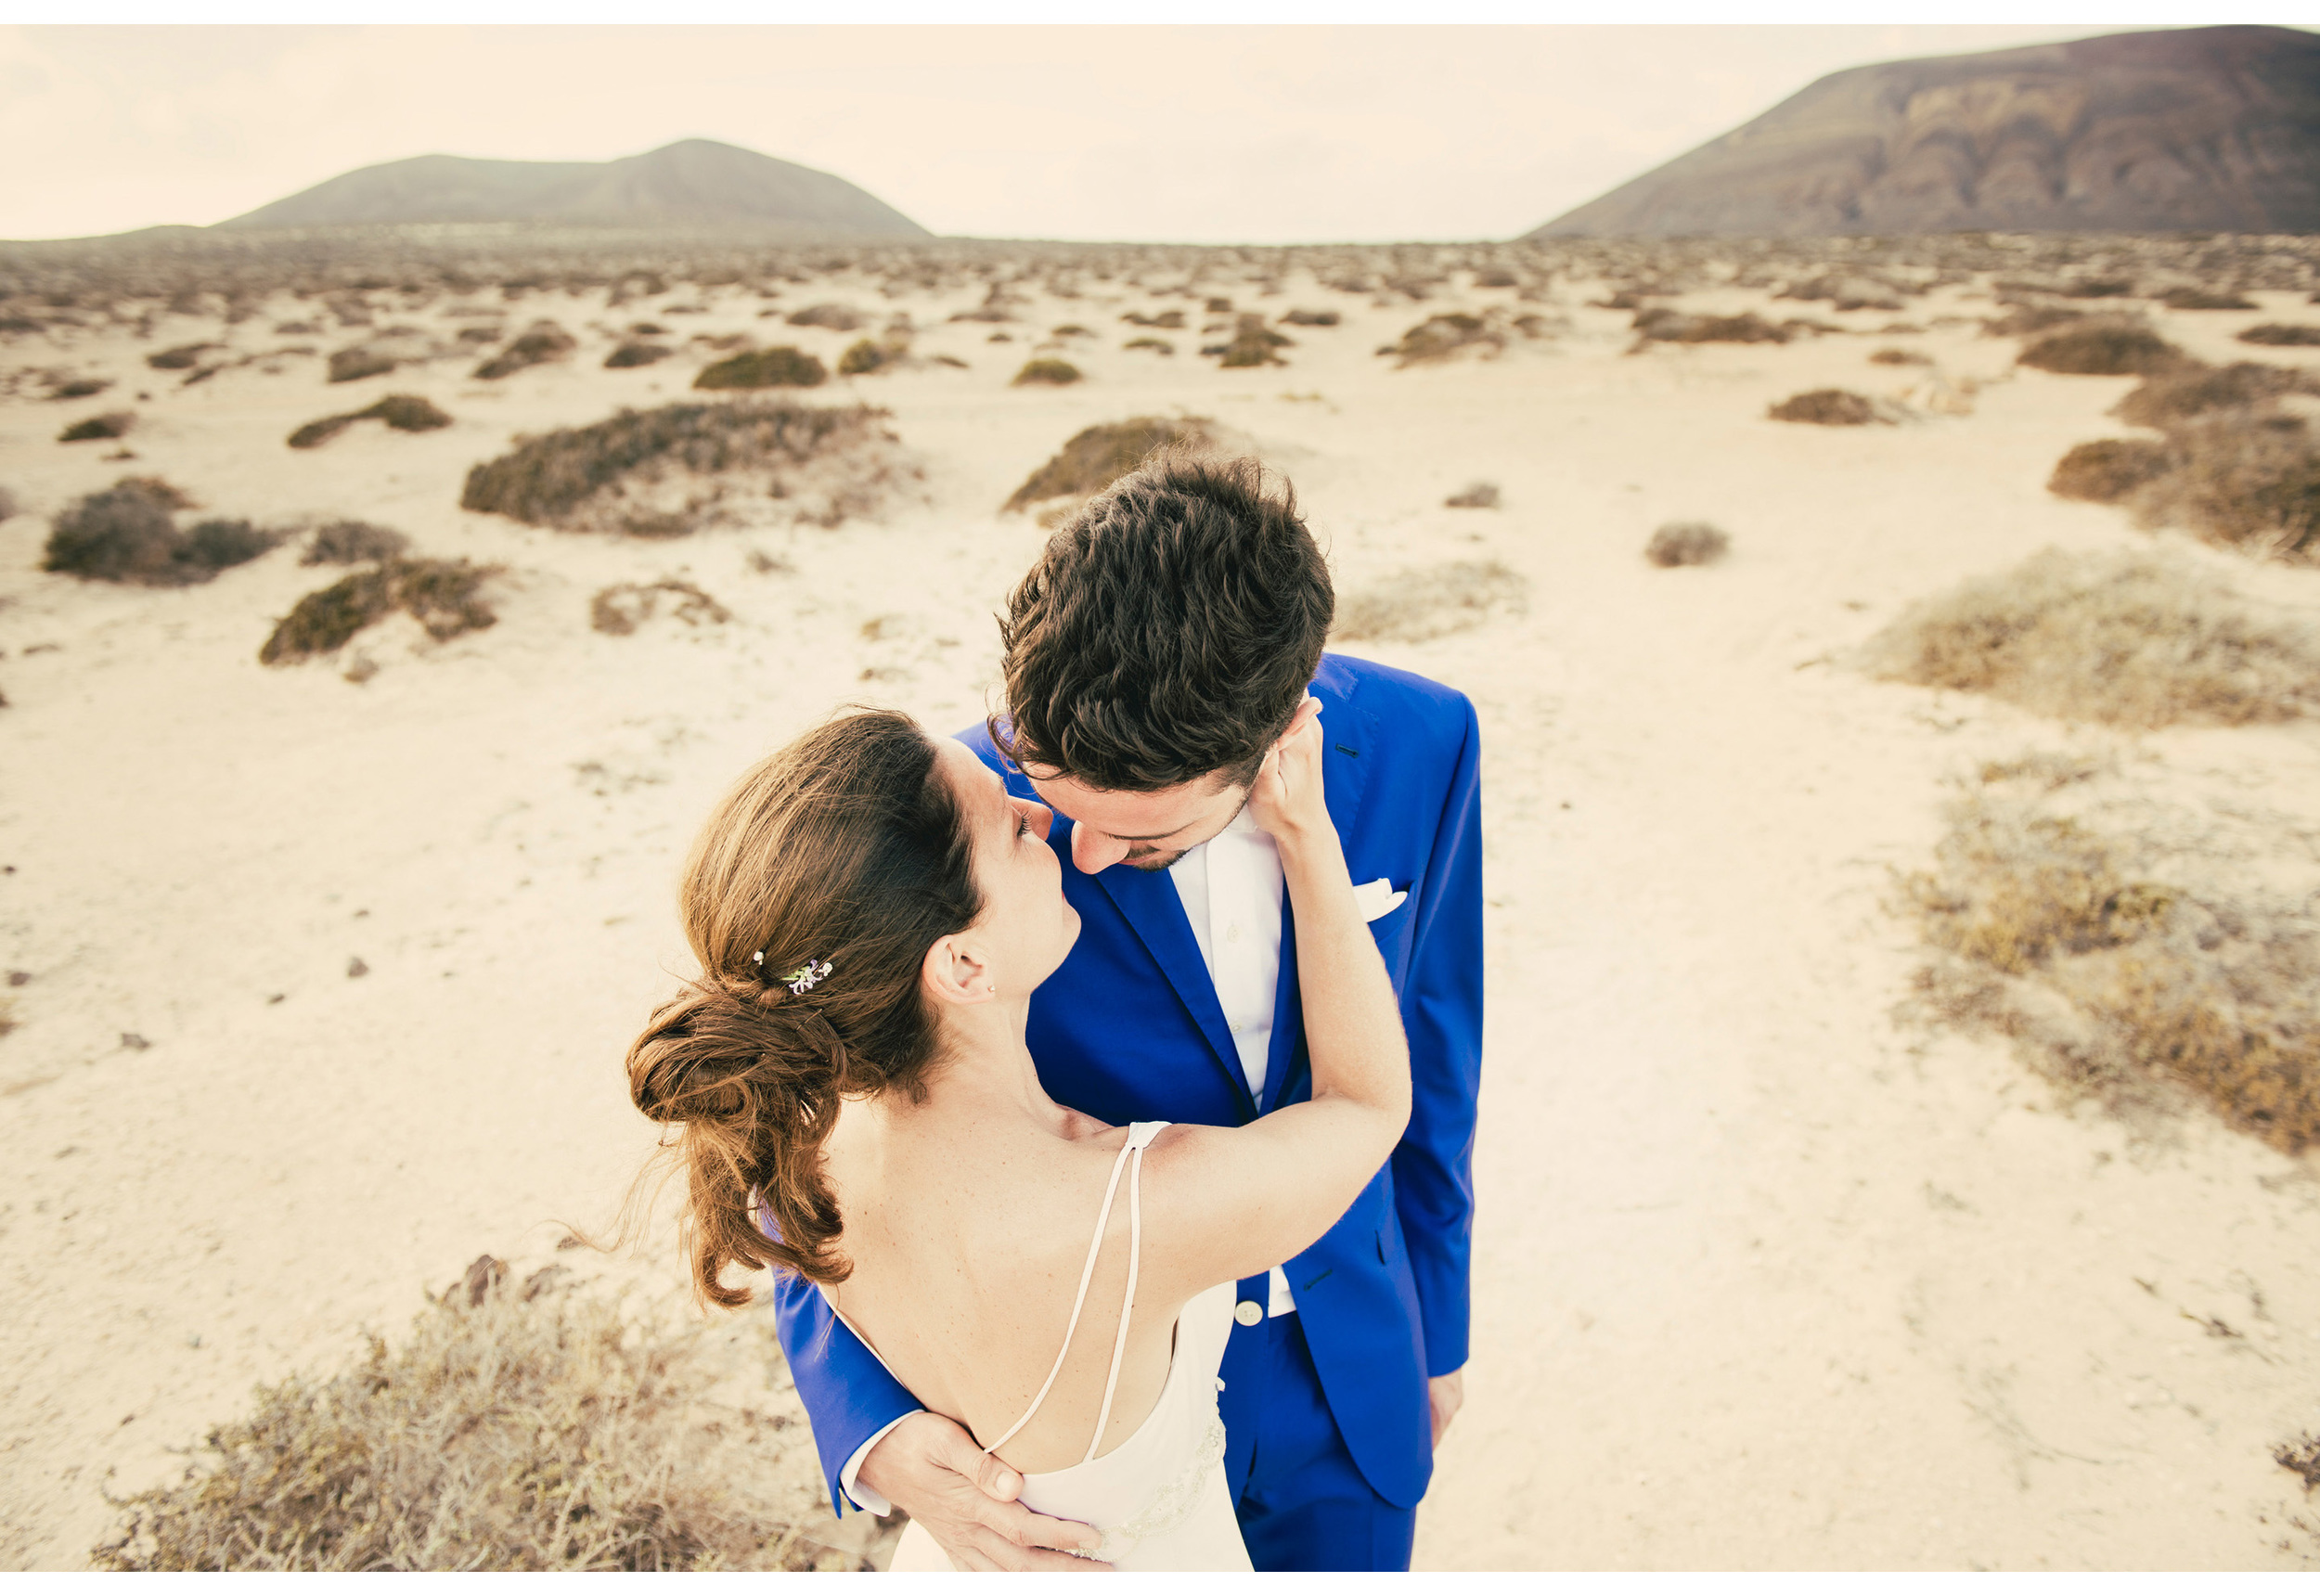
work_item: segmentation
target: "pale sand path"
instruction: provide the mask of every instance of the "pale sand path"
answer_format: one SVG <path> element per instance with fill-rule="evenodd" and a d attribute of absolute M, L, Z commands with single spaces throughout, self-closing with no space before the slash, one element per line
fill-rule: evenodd
<path fill-rule="evenodd" d="M 96 1485 L 142 1486 L 260 1379 L 344 1354 L 358 1325 L 395 1326 L 478 1252 L 544 1256 L 561 1219 L 598 1221 L 650 1139 L 621 1097 L 618 1055 L 682 959 L 669 885 L 692 827 L 730 776 L 840 699 L 873 695 L 951 727 L 979 715 L 996 646 L 987 614 L 1042 534 L 991 508 L 1077 426 L 1180 405 L 1243 429 L 1294 477 L 1349 587 L 1441 559 L 1498 558 L 1532 580 L 1528 614 L 1434 643 L 1373 650 L 1475 694 L 1488 746 L 1491 998 L 1471 1396 L 1420 1524 L 1422 1566 L 2282 1567 L 2314 1552 L 2275 1548 L 2292 1483 L 2268 1448 L 2320 1420 L 2320 1191 L 2311 1170 L 2198 1121 L 2153 1147 L 2091 1114 L 2068 1115 L 2003 1051 L 1896 1028 L 1910 936 L 1878 908 L 1888 871 L 1925 860 L 1946 776 L 2070 735 L 2010 711 L 1872 684 L 1824 663 L 1918 596 L 2042 547 L 2128 543 L 2120 516 L 2043 496 L 2044 473 L 2128 384 L 2029 373 L 1981 393 L 1973 416 L 1841 431 L 1763 422 L 1765 402 L 1827 382 L 1886 393 L 1914 377 L 1864 365 L 1873 340 L 1623 354 L 1625 316 L 1567 305 L 1576 333 L 1491 364 L 1394 373 L 1369 352 L 1418 316 L 1298 285 L 1278 302 L 1346 308 L 1347 328 L 1300 330 L 1286 370 L 1218 373 L 1182 331 L 1173 361 L 1118 352 L 1120 301 L 1041 302 L 1025 326 L 1079 320 L 1105 333 L 1077 390 L 1004 390 L 1025 342 L 992 349 L 971 323 L 922 339 L 974 365 L 860 381 L 926 464 L 925 498 L 876 525 L 629 545 L 530 531 L 455 509 L 460 473 L 521 431 L 677 396 L 688 367 L 599 372 L 602 347 L 488 390 L 443 367 L 329 389 L 310 363 L 157 393 L 127 469 L 48 442 L 84 406 L 0 403 L 0 479 L 41 513 L 128 469 L 161 471 L 223 514 L 357 513 L 515 570 L 497 627 L 414 660 L 389 638 L 367 685 L 254 663 L 269 619 L 332 575 L 280 553 L 191 592 L 126 592 L 36 574 L 41 515 L 0 522 L 6 777 L 0 789 L 0 957 L 32 974 L 0 1060 L 12 1157 L 0 1176 L 0 1562 L 71 1566 L 108 1522 Z M 2314 825 L 2320 742 L 2308 728 L 2148 739 Z M 599 637 L 584 620 L 597 586 L 681 571 L 735 611 L 728 629 Z M 308 456 L 280 446 L 290 426 L 386 392 L 428 393 L 461 424 L 420 438 L 363 428 Z M 1701 515 L 1734 533 L 1733 560 L 1710 571 L 1654 572 L 1637 551 L 1658 521 Z M 2013 347 L 1955 328 L 1918 340 L 1955 373 L 2003 374 Z M 69 353 L 140 383 L 137 353 L 216 331 L 170 317 L 148 347 L 93 341 Z M 831 357 L 846 337 L 762 323 L 728 297 L 698 323 L 794 339 Z M 2265 315 L 2168 318 L 2214 359 Z M 1502 511 L 1445 511 L 1441 496 L 1476 476 L 1503 485 Z M 843 282 L 793 290 L 785 302 L 886 302 Z M 2310 606 L 2314 577 L 2253 573 L 2249 585 Z M 748 547 L 793 554 L 798 575 L 748 573 Z M 902 305 L 934 323 L 960 299 Z M 2211 1338 L 2185 1312 L 2249 1332 Z"/>

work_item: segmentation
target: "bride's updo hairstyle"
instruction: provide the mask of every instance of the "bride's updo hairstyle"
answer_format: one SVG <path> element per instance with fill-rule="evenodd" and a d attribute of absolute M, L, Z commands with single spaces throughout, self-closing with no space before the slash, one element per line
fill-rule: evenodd
<path fill-rule="evenodd" d="M 726 1265 L 786 1268 L 820 1282 L 843 1281 L 851 1267 L 834 1248 L 841 1219 L 822 1175 L 821 1150 L 844 1098 L 902 1090 L 920 1101 L 938 1049 L 936 1018 L 920 987 L 923 957 L 934 941 L 968 928 L 982 909 L 965 823 L 927 736 L 904 714 L 857 710 L 806 733 L 746 773 L 710 816 L 683 869 L 679 909 L 702 975 L 655 1013 L 626 1056 L 633 1102 L 652 1121 L 682 1126 L 674 1152 L 689 1183 L 682 1225 L 697 1290 L 722 1306 L 743 1306 L 752 1293 L 722 1283 Z M 785 979 L 809 965 L 828 972 L 795 992 Z"/>

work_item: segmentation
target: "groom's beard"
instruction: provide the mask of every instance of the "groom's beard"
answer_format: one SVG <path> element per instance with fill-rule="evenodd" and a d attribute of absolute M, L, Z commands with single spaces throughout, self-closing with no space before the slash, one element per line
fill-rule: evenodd
<path fill-rule="evenodd" d="M 1127 856 L 1120 861 L 1137 869 L 1150 873 L 1166 869 L 1184 857 L 1191 849 L 1179 849 L 1173 852 Z"/>

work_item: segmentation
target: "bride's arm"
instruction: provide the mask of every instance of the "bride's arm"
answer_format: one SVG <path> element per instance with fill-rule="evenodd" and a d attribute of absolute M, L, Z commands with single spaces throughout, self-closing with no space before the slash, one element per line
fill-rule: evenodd
<path fill-rule="evenodd" d="M 1251 815 L 1276 841 L 1295 916 L 1296 956 L 1312 1085 L 1311 1100 L 1282 1107 L 1244 1127 L 1174 1126 L 1147 1153 L 1145 1267 L 1186 1294 L 1263 1272 L 1310 1246 L 1335 1223 L 1395 1150 L 1410 1116 L 1411 1087 L 1408 1049 L 1388 973 L 1357 905 L 1343 849 L 1323 803 L 1321 727 L 1311 701 L 1261 770 L 1249 800 Z"/>

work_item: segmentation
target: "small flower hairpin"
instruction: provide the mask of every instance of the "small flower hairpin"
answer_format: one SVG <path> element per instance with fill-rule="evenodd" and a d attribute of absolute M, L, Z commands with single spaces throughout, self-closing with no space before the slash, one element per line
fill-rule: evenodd
<path fill-rule="evenodd" d="M 779 979 L 793 996 L 801 996 L 809 991 L 831 972 L 832 965 L 829 960 L 818 960 L 810 957 L 802 965 L 780 975 Z M 753 962 L 762 968 L 764 956 L 762 950 L 753 953 Z"/>

